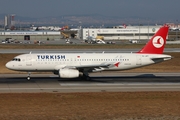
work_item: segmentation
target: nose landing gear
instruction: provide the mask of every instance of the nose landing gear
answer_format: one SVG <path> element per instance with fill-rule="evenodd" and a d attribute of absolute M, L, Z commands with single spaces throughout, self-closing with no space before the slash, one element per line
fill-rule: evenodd
<path fill-rule="evenodd" d="M 28 72 L 27 80 L 29 81 L 30 79 L 31 72 Z"/>

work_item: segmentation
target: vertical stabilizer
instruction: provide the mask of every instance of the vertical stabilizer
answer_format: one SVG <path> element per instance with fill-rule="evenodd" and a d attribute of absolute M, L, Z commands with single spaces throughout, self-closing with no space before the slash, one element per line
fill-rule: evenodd
<path fill-rule="evenodd" d="M 144 47 L 145 48 L 143 48 L 137 53 L 141 53 L 156 54 L 162 54 L 164 50 L 164 47 L 166 43 L 166 38 L 168 34 L 169 27 L 166 25 L 162 27 L 156 32 L 156 33 L 149 41 Z"/>

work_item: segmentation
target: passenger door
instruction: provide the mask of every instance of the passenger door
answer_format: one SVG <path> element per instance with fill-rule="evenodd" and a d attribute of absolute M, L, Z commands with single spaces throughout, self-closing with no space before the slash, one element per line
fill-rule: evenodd
<path fill-rule="evenodd" d="M 32 66 L 32 57 L 29 53 L 26 57 L 26 66 Z"/>

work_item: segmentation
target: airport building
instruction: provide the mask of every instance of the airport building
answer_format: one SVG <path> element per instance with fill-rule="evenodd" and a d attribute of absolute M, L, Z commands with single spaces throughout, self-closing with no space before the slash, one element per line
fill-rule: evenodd
<path fill-rule="evenodd" d="M 33 41 L 50 40 L 59 40 L 62 38 L 74 38 L 73 36 L 78 39 L 85 40 L 90 37 L 93 38 L 102 38 L 102 36 L 104 40 L 147 40 L 151 38 L 159 29 L 162 26 L 129 26 L 125 27 L 121 26 L 115 26 L 117 27 L 109 28 L 85 28 L 73 30 L 54 31 L 0 31 L 0 40 L 5 40 L 6 38 L 10 38 L 18 40 L 29 40 Z M 174 35 L 169 35 L 170 38 L 177 39 L 178 34 L 179 36 L 179 32 L 177 33 L 175 33 L 173 32 Z"/>
<path fill-rule="evenodd" d="M 101 36 L 105 39 L 103 40 L 146 40 L 153 36 L 155 32 L 156 33 L 158 31 L 161 26 L 131 26 L 123 27 L 115 26 L 117 27 L 109 28 L 83 28 L 82 31 L 82 39 L 84 40 L 88 38 L 88 37 L 97 38 L 100 36 Z"/>

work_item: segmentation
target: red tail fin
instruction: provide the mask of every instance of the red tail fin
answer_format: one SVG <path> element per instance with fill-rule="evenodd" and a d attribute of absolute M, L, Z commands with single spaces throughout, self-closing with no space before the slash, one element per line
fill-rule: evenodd
<path fill-rule="evenodd" d="M 144 47 L 145 48 L 143 48 L 137 53 L 142 53 L 157 54 L 162 54 L 164 50 L 164 47 L 166 43 L 166 39 L 168 32 L 169 28 L 166 24 L 165 26 L 161 27 L 156 33 Z"/>

